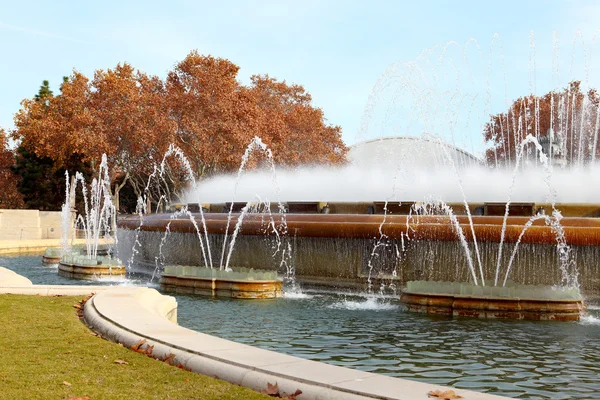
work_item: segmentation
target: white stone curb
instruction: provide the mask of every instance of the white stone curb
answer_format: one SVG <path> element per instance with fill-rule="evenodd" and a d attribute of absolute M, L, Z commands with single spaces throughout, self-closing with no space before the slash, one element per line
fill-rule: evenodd
<path fill-rule="evenodd" d="M 58 285 L 33 285 L 31 286 L 0 287 L 0 294 L 38 295 L 41 296 L 82 296 L 92 294 L 113 288 L 115 286 L 80 286 Z"/>
<path fill-rule="evenodd" d="M 144 340 L 145 346 L 154 346 L 152 356 L 161 360 L 174 354 L 174 363 L 192 371 L 217 378 L 258 391 L 264 390 L 268 383 L 278 385 L 281 394 L 290 394 L 299 389 L 303 392 L 297 399 L 324 399 L 341 400 L 378 399 L 401 400 L 426 400 L 430 390 L 447 390 L 451 389 L 424 383 L 370 373 L 308 360 L 241 344 L 190 330 L 176 325 L 168 320 L 174 321 L 177 305 L 175 299 L 148 288 L 115 287 L 97 294 L 88 300 L 84 308 L 84 319 L 91 328 L 108 339 L 130 347 Z M 503 399 L 503 397 L 458 389 L 454 391 L 466 400 L 484 400 Z"/>

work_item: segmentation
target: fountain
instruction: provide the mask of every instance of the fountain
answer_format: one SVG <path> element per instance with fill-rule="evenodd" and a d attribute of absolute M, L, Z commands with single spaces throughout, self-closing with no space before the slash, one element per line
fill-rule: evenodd
<path fill-rule="evenodd" d="M 485 286 L 475 285 L 468 283 L 450 282 L 409 281 L 401 296 L 401 301 L 406 304 L 408 310 L 422 313 L 462 317 L 499 318 L 537 320 L 557 320 L 568 321 L 579 320 L 583 307 L 582 298 L 579 289 L 575 288 L 554 287 L 543 285 L 527 285 Z"/>
<path fill-rule="evenodd" d="M 230 229 L 234 215 L 234 208 L 239 209 L 235 201 L 235 187 L 231 203 L 222 206 L 223 210 L 228 208 L 227 218 L 221 247 L 219 267 L 213 267 L 213 260 L 218 259 L 218 254 L 213 255 L 213 250 L 219 247 L 211 243 L 203 209 L 205 205 L 198 205 L 196 214 L 190 212 L 187 205 L 174 210 L 164 228 L 164 232 L 157 247 L 158 253 L 154 255 L 154 271 L 151 277 L 160 274 L 160 286 L 167 291 L 222 297 L 229 297 L 243 299 L 262 299 L 282 297 L 282 281 L 276 273 L 258 268 L 230 267 L 232 253 L 246 215 L 259 210 L 267 210 L 272 231 L 276 233 L 278 244 L 276 254 L 280 251 L 285 230 L 285 217 L 283 206 L 279 201 L 278 209 L 283 217 L 276 227 L 271 210 L 271 203 L 267 200 L 249 201 L 240 207 L 235 225 L 230 235 Z M 196 181 L 186 156 L 172 144 L 159 165 L 155 167 L 149 178 L 143 195 L 138 201 L 138 212 L 135 218 L 141 223 L 134 229 L 135 235 L 130 265 L 138 251 L 140 230 L 147 230 L 145 223 L 148 218 L 146 206 L 148 202 L 146 196 L 153 184 L 162 185 L 168 158 L 173 156 L 182 164 L 193 190 L 196 186 Z M 191 265 L 183 263 L 174 265 L 165 263 L 164 247 L 173 226 L 178 226 L 181 222 L 183 217 L 200 248 L 198 253 L 202 258 Z M 260 150 L 266 155 L 271 167 L 273 181 L 276 186 L 275 169 L 270 150 L 256 136 L 247 147 L 237 174 L 239 180 L 253 151 Z M 282 264 L 286 261 L 285 249 L 280 259 Z M 167 202 L 166 196 L 162 195 L 159 200 Z M 159 187 L 158 192 L 163 192 Z"/>
<path fill-rule="evenodd" d="M 558 63 L 554 67 L 548 110 L 540 105 L 543 97 L 525 96 L 506 111 L 491 118 L 492 110 L 506 110 L 507 93 L 494 99 L 488 82 L 494 67 L 505 64 L 499 37 L 493 36 L 489 63 L 483 62 L 483 51 L 474 39 L 461 48 L 454 42 L 425 51 L 414 62 L 393 64 L 377 82 L 365 110 L 358 139 L 364 141 L 350 148 L 351 165 L 336 169 L 305 168 L 293 171 L 278 171 L 278 182 L 272 185 L 271 172 L 248 172 L 240 180 L 248 151 L 236 176 L 215 177 L 192 188 L 186 200 L 190 204 L 203 204 L 200 210 L 181 219 L 173 214 L 158 214 L 120 218 L 119 225 L 123 235 L 136 231 L 140 261 L 161 260 L 162 265 L 194 265 L 210 267 L 206 260 L 214 249 L 221 249 L 219 269 L 248 268 L 277 271 L 285 264 L 287 274 L 305 286 L 348 288 L 399 295 L 398 289 L 405 286 L 402 296 L 409 310 L 433 312 L 439 308 L 427 306 L 442 296 L 453 301 L 439 312 L 443 314 L 543 319 L 577 319 L 583 307 L 582 298 L 600 295 L 600 268 L 595 261 L 600 254 L 600 210 L 596 166 L 600 112 L 594 93 L 579 90 L 579 83 L 559 90 Z M 247 211 L 257 193 L 263 198 L 276 198 L 287 212 L 274 215 Z M 272 257 L 271 248 L 281 246 L 280 237 L 287 237 L 286 263 Z M 487 143 L 473 146 L 474 134 L 480 135 L 485 131 Z M 470 312 L 456 311 L 460 305 L 477 299 Z M 418 137 L 397 137 L 397 132 L 424 132 Z M 530 92 L 535 94 L 535 69 L 530 70 Z M 438 293 L 439 287 L 419 284 L 423 281 L 436 282 L 447 290 Z M 486 83 L 485 93 L 478 92 L 476 79 Z M 473 115 L 489 122 L 473 127 Z M 469 51 L 477 55 L 477 64 L 469 63 Z M 558 41 L 554 38 L 553 61 L 558 51 Z M 174 251 L 165 243 L 172 240 L 178 246 Z M 380 138 L 364 137 L 374 131 Z M 237 218 L 230 242 L 231 224 Z M 228 196 L 233 187 L 234 199 Z M 485 160 L 475 154 L 485 154 Z"/>
<path fill-rule="evenodd" d="M 547 179 L 546 183 L 552 195 L 550 201 L 525 203 L 510 201 L 526 145 L 534 145 L 545 175 L 549 169 L 542 147 L 531 134 L 521 143 L 515 167 L 509 176 L 509 193 L 507 202 L 467 202 L 464 187 L 458 179 L 459 197 L 452 203 L 425 198 L 422 202 L 375 201 L 371 202 L 280 202 L 277 209 L 289 211 L 272 215 L 270 203 L 257 211 L 256 202 L 234 203 L 243 168 L 256 142 L 250 144 L 234 182 L 234 199 L 224 203 L 201 203 L 197 213 L 191 213 L 185 206 L 171 214 L 143 214 L 121 218 L 118 227 L 135 232 L 134 243 L 139 244 L 147 257 L 165 266 L 160 281 L 164 289 L 188 293 L 240 298 L 277 297 L 281 295 L 281 282 L 264 270 L 278 271 L 281 266 L 269 251 L 274 241 L 281 247 L 281 238 L 289 233 L 293 235 L 294 257 L 290 259 L 296 278 L 309 285 L 336 286 L 365 287 L 371 293 L 375 282 L 382 292 L 408 284 L 401 297 L 409 310 L 436 314 L 504 318 L 573 320 L 579 318 L 583 306 L 574 246 L 580 246 L 584 257 L 590 248 L 593 254 L 599 246 L 600 221 L 593 218 L 563 217 L 557 206 L 557 195 Z M 458 282 L 456 288 L 449 282 L 441 292 L 438 286 L 420 285 L 423 279 L 434 281 Z M 521 273 L 519 289 L 505 288 L 509 276 Z M 221 248 L 220 269 L 212 269 L 213 250 Z M 561 204 L 562 211 L 571 215 L 581 213 L 581 207 Z M 534 248 L 537 258 L 523 259 L 519 249 Z M 522 276 L 541 265 L 544 273 L 534 273 L 529 281 Z M 587 280 L 589 293 L 598 290 L 597 281 Z M 171 236 L 177 237 L 177 247 L 171 249 L 166 244 Z M 454 261 L 456 268 L 434 268 Z M 424 262 L 432 262 L 427 272 L 418 266 Z M 230 227 L 234 218 L 238 218 L 228 242 Z M 452 173 L 459 177 L 459 169 Z"/>
<path fill-rule="evenodd" d="M 59 251 L 53 252 L 54 260 L 59 257 L 58 266 L 58 271 L 61 275 L 72 278 L 85 279 L 99 279 L 106 277 L 122 276 L 126 274 L 126 268 L 118 258 L 113 258 L 110 246 L 114 239 L 111 233 L 115 210 L 110 194 L 110 180 L 106 156 L 104 155 L 99 168 L 98 177 L 92 180 L 88 198 L 88 188 L 82 174 L 77 171 L 71 182 L 67 171 L 66 176 L 66 197 L 62 209 L 63 228 L 61 239 L 63 248 Z M 72 218 L 72 214 L 77 214 L 74 208 L 78 186 L 80 187 L 83 199 L 84 213 L 76 215 L 74 224 Z M 68 237 L 76 238 L 76 226 L 80 226 L 85 238 L 85 245 L 75 247 L 70 244 Z"/>
<path fill-rule="evenodd" d="M 63 255 L 63 249 L 49 248 L 48 249 L 47 248 L 42 256 L 42 263 L 45 264 L 58 264 L 60 261 Z"/>
<path fill-rule="evenodd" d="M 272 171 L 242 171 L 247 157 L 236 175 L 212 177 L 198 184 L 189 170 L 191 191 L 182 199 L 159 198 L 156 214 L 147 208 L 148 199 L 141 197 L 137 215 L 123 216 L 118 219 L 119 256 L 129 260 L 127 267 L 113 269 L 120 272 L 142 267 L 165 291 L 219 298 L 244 299 L 285 298 L 256 304 L 179 296 L 181 325 L 266 347 L 278 343 L 277 350 L 354 367 L 452 385 L 513 396 L 584 397 L 598 387 L 589 356 L 594 360 L 599 310 L 587 300 L 600 296 L 600 217 L 598 170 L 588 149 L 597 145 L 593 125 L 584 142 L 575 140 L 584 124 L 571 120 L 576 113 L 557 95 L 554 112 L 562 118 L 545 137 L 526 113 L 501 119 L 511 141 L 494 150 L 487 162 L 465 151 L 452 132 L 433 135 L 434 122 L 419 136 L 367 140 L 376 150 L 365 151 L 366 157 L 336 170 L 316 167 L 277 171 L 276 181 Z M 99 261 L 104 267 L 118 261 L 100 254 L 99 238 L 106 232 L 113 233 L 104 173 L 93 185 L 103 185 L 85 213 L 73 219 L 71 199 L 63 208 L 67 223 L 78 220 L 88 242 L 84 248 L 73 248 L 66 239 L 60 267 L 76 266 L 86 272 L 78 277 L 94 276 Z M 416 90 L 420 117 L 437 114 L 424 103 L 433 92 Z M 582 321 L 563 324 L 480 321 L 474 318 L 544 321 Z M 402 154 L 406 162 L 394 159 L 391 164 L 374 166 L 378 158 L 388 161 L 395 154 Z M 456 130 L 456 115 L 452 111 L 436 113 L 448 119 Z M 378 88 L 387 88 L 398 69 L 392 69 Z M 160 182 L 165 160 L 148 181 Z M 288 295 L 294 287 L 302 287 L 304 297 Z M 248 326 L 239 328 L 240 317 L 253 324 L 248 335 Z M 422 317 L 419 313 L 460 319 Z M 360 352 L 349 355 L 348 342 Z M 563 155 L 572 153 L 576 168 Z M 403 76 L 403 84 L 412 85 L 414 81 Z M 573 379 L 571 373 L 582 373 L 586 377 Z M 365 142 L 353 146 L 356 155 Z M 506 149 L 510 162 L 500 159 Z M 183 160 L 176 147 L 169 150 Z M 306 355 L 307 348 L 315 350 L 315 355 Z M 328 359 L 319 353 L 331 351 Z M 47 252 L 48 261 L 57 253 Z M 257 148 L 258 139 L 248 149 Z M 314 292 L 324 288 L 328 294 Z"/>

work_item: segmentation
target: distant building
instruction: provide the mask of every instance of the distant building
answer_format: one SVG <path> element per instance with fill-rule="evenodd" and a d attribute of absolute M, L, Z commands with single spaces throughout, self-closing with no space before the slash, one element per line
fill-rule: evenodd
<path fill-rule="evenodd" d="M 359 167 L 390 169 L 415 169 L 443 167 L 451 167 L 453 163 L 457 168 L 484 164 L 483 160 L 453 145 L 432 139 L 416 137 L 386 137 L 360 142 L 349 147 L 348 158 L 350 163 Z"/>

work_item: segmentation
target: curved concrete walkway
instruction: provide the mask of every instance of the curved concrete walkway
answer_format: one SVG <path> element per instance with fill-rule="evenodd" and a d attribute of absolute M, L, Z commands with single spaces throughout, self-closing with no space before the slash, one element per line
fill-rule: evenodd
<path fill-rule="evenodd" d="M 52 296 L 72 296 L 87 295 L 110 289 L 115 287 L 106 285 L 102 286 L 83 285 L 79 286 L 73 285 L 33 285 L 29 279 L 18 274 L 11 270 L 4 267 L 0 267 L 0 294 L 16 294 L 29 295 Z M 137 290 L 139 287 L 130 287 L 129 289 Z"/>
<path fill-rule="evenodd" d="M 0 293 L 39 295 L 79 295 L 97 293 L 85 303 L 84 318 L 90 328 L 111 340 L 130 347 L 144 340 L 143 349 L 153 345 L 152 357 L 162 359 L 173 357 L 174 364 L 195 372 L 214 377 L 259 391 L 266 389 L 268 383 L 277 385 L 281 394 L 289 395 L 301 389 L 298 400 L 309 399 L 354 400 L 377 399 L 402 400 L 426 400 L 431 390 L 452 390 L 439 386 L 360 371 L 313 361 L 245 345 L 194 331 L 176 325 L 177 304 L 174 297 L 162 295 L 154 289 L 139 287 L 45 285 L 32 285 L 30 281 L 0 266 Z M 463 390 L 454 390 L 466 400 L 483 400 L 504 399 L 502 397 Z"/>

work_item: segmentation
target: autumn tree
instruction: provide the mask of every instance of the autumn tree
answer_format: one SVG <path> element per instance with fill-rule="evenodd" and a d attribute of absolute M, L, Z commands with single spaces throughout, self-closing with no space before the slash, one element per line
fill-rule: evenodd
<path fill-rule="evenodd" d="M 161 197 L 173 198 L 173 193 L 182 193 L 189 178 L 188 165 L 178 161 L 176 156 L 170 157 L 160 178 L 156 179 L 155 169 L 172 143 L 182 150 L 189 160 L 189 166 L 196 179 L 218 172 L 228 172 L 238 168 L 242 156 L 253 137 L 258 136 L 272 149 L 277 163 L 286 166 L 321 163 L 334 164 L 344 162 L 347 149 L 341 139 L 341 128 L 327 124 L 322 111 L 312 106 L 311 97 L 302 86 L 286 84 L 266 76 L 254 76 L 249 86 L 242 85 L 237 79 L 239 67 L 228 60 L 199 54 L 194 50 L 175 66 L 164 81 L 136 70 L 128 63 L 118 64 L 114 69 L 97 70 L 91 79 L 76 71 L 61 84 L 60 94 L 54 95 L 45 81 L 37 96 L 22 101 L 22 107 L 15 116 L 15 130 L 10 134 L 27 151 L 20 154 L 38 157 L 41 166 L 45 157 L 51 159 L 56 171 L 67 166 L 74 158 L 88 165 L 97 173 L 102 155 L 106 153 L 111 172 L 111 189 L 115 203 L 119 208 L 119 192 L 124 187 L 130 187 L 136 195 L 147 194 L 156 202 Z M 149 192 L 146 187 L 151 176 L 160 188 Z"/>
<path fill-rule="evenodd" d="M 61 95 L 55 96 L 51 93 L 22 102 L 22 108 L 15 117 L 16 128 L 13 132 L 13 138 L 21 141 L 22 146 L 40 158 L 48 157 L 56 162 L 58 168 L 64 168 L 75 155 L 90 165 L 93 172 L 98 170 L 102 155 L 106 153 L 112 174 L 111 183 L 115 205 L 119 203 L 119 190 L 132 179 L 139 184 L 135 187 L 144 187 L 140 182 L 152 172 L 152 166 L 157 163 L 173 138 L 165 102 L 164 85 L 160 79 L 137 72 L 128 64 L 119 64 L 114 70 L 97 70 L 92 81 L 77 71 L 61 85 Z"/>
<path fill-rule="evenodd" d="M 33 149 L 39 148 L 45 136 L 44 135 L 29 137 L 30 140 L 22 140 L 16 152 L 16 158 L 12 170 L 15 175 L 19 177 L 18 188 L 27 208 L 33 208 L 43 210 L 59 210 L 65 199 L 65 170 L 74 170 L 87 173 L 90 168 L 83 163 L 79 154 L 66 150 L 66 154 L 62 157 L 55 157 L 57 153 L 52 152 L 36 154 Z M 32 100 L 26 101 L 32 111 L 29 117 L 29 123 L 26 127 L 39 126 L 48 127 L 51 120 L 49 115 L 52 111 L 50 107 L 55 98 L 49 86 L 49 82 L 45 80 Z M 35 135 L 38 131 L 30 131 L 24 130 Z"/>
<path fill-rule="evenodd" d="M 109 163 L 115 174 L 113 185 L 115 204 L 119 208 L 119 190 L 129 182 L 138 196 L 142 194 L 149 175 L 153 173 L 153 167 L 160 163 L 163 155 L 174 140 L 175 124 L 170 120 L 166 100 L 166 90 L 163 82 L 158 78 L 141 73 L 125 62 L 114 69 L 96 71 L 91 85 L 89 107 L 94 120 L 94 149 L 85 153 L 98 160 L 102 154 L 107 154 Z"/>
<path fill-rule="evenodd" d="M 25 148 L 33 152 L 39 157 L 48 157 L 55 161 L 57 168 L 61 168 L 73 154 L 80 154 L 88 162 L 90 152 L 95 148 L 93 133 L 95 126 L 95 121 L 88 106 L 89 96 L 88 85 L 89 81 L 82 73 L 74 72 L 67 82 L 62 83 L 61 94 L 55 97 L 51 91 L 40 98 L 40 93 L 32 99 L 26 99 L 21 102 L 22 107 L 15 115 L 14 121 L 16 128 L 11 133 L 12 138 L 17 141 Z"/>
<path fill-rule="evenodd" d="M 252 85 L 249 89 L 262 112 L 262 122 L 261 131 L 265 136 L 266 141 L 272 149 L 278 164 L 289 166 L 295 166 L 305 164 L 339 164 L 344 162 L 347 150 L 341 138 L 341 128 L 337 126 L 331 126 L 326 124 L 322 110 L 312 106 L 312 97 L 301 85 L 289 85 L 284 82 L 280 82 L 266 75 L 256 75 L 251 78 Z"/>
<path fill-rule="evenodd" d="M 236 169 L 246 148 L 254 136 L 259 136 L 272 150 L 277 164 L 289 166 L 323 163 L 338 164 L 345 161 L 346 148 L 341 138 L 341 127 L 326 125 L 322 110 L 312 106 L 310 94 L 300 85 L 288 85 L 267 76 L 253 75 L 251 86 L 245 87 L 236 80 L 239 67 L 227 60 L 200 55 L 193 51 L 169 73 L 167 80 L 168 93 L 173 121 L 177 122 L 177 141 L 192 161 L 196 173 L 201 176 L 219 171 L 224 172 Z"/>
<path fill-rule="evenodd" d="M 24 208 L 24 203 L 22 197 L 17 188 L 19 177 L 13 173 L 12 168 L 15 161 L 15 155 L 8 147 L 8 141 L 7 136 L 4 130 L 0 129 L 0 209 L 5 209 Z"/>
<path fill-rule="evenodd" d="M 563 90 L 550 92 L 542 96 L 529 95 L 516 100 L 506 112 L 494 115 L 484 127 L 484 137 L 490 146 L 486 152 L 487 162 L 492 165 L 503 165 L 515 163 L 521 148 L 521 144 L 528 134 L 544 144 L 550 158 L 562 165 L 573 164 L 582 165 L 595 160 L 600 154 L 600 144 L 598 139 L 600 110 L 599 106 L 600 98 L 595 89 L 590 89 L 586 92 L 582 92 L 580 82 L 574 80 Z"/>
<path fill-rule="evenodd" d="M 173 71 L 168 73 L 167 84 L 171 117 L 177 124 L 176 138 L 177 144 L 189 158 L 195 173 L 200 177 L 218 171 L 228 171 L 239 165 L 241 156 L 253 137 L 260 134 L 259 110 L 255 106 L 253 95 L 237 81 L 238 66 L 225 59 L 199 55 L 196 51 L 192 51 L 185 59 L 176 65 Z"/>

